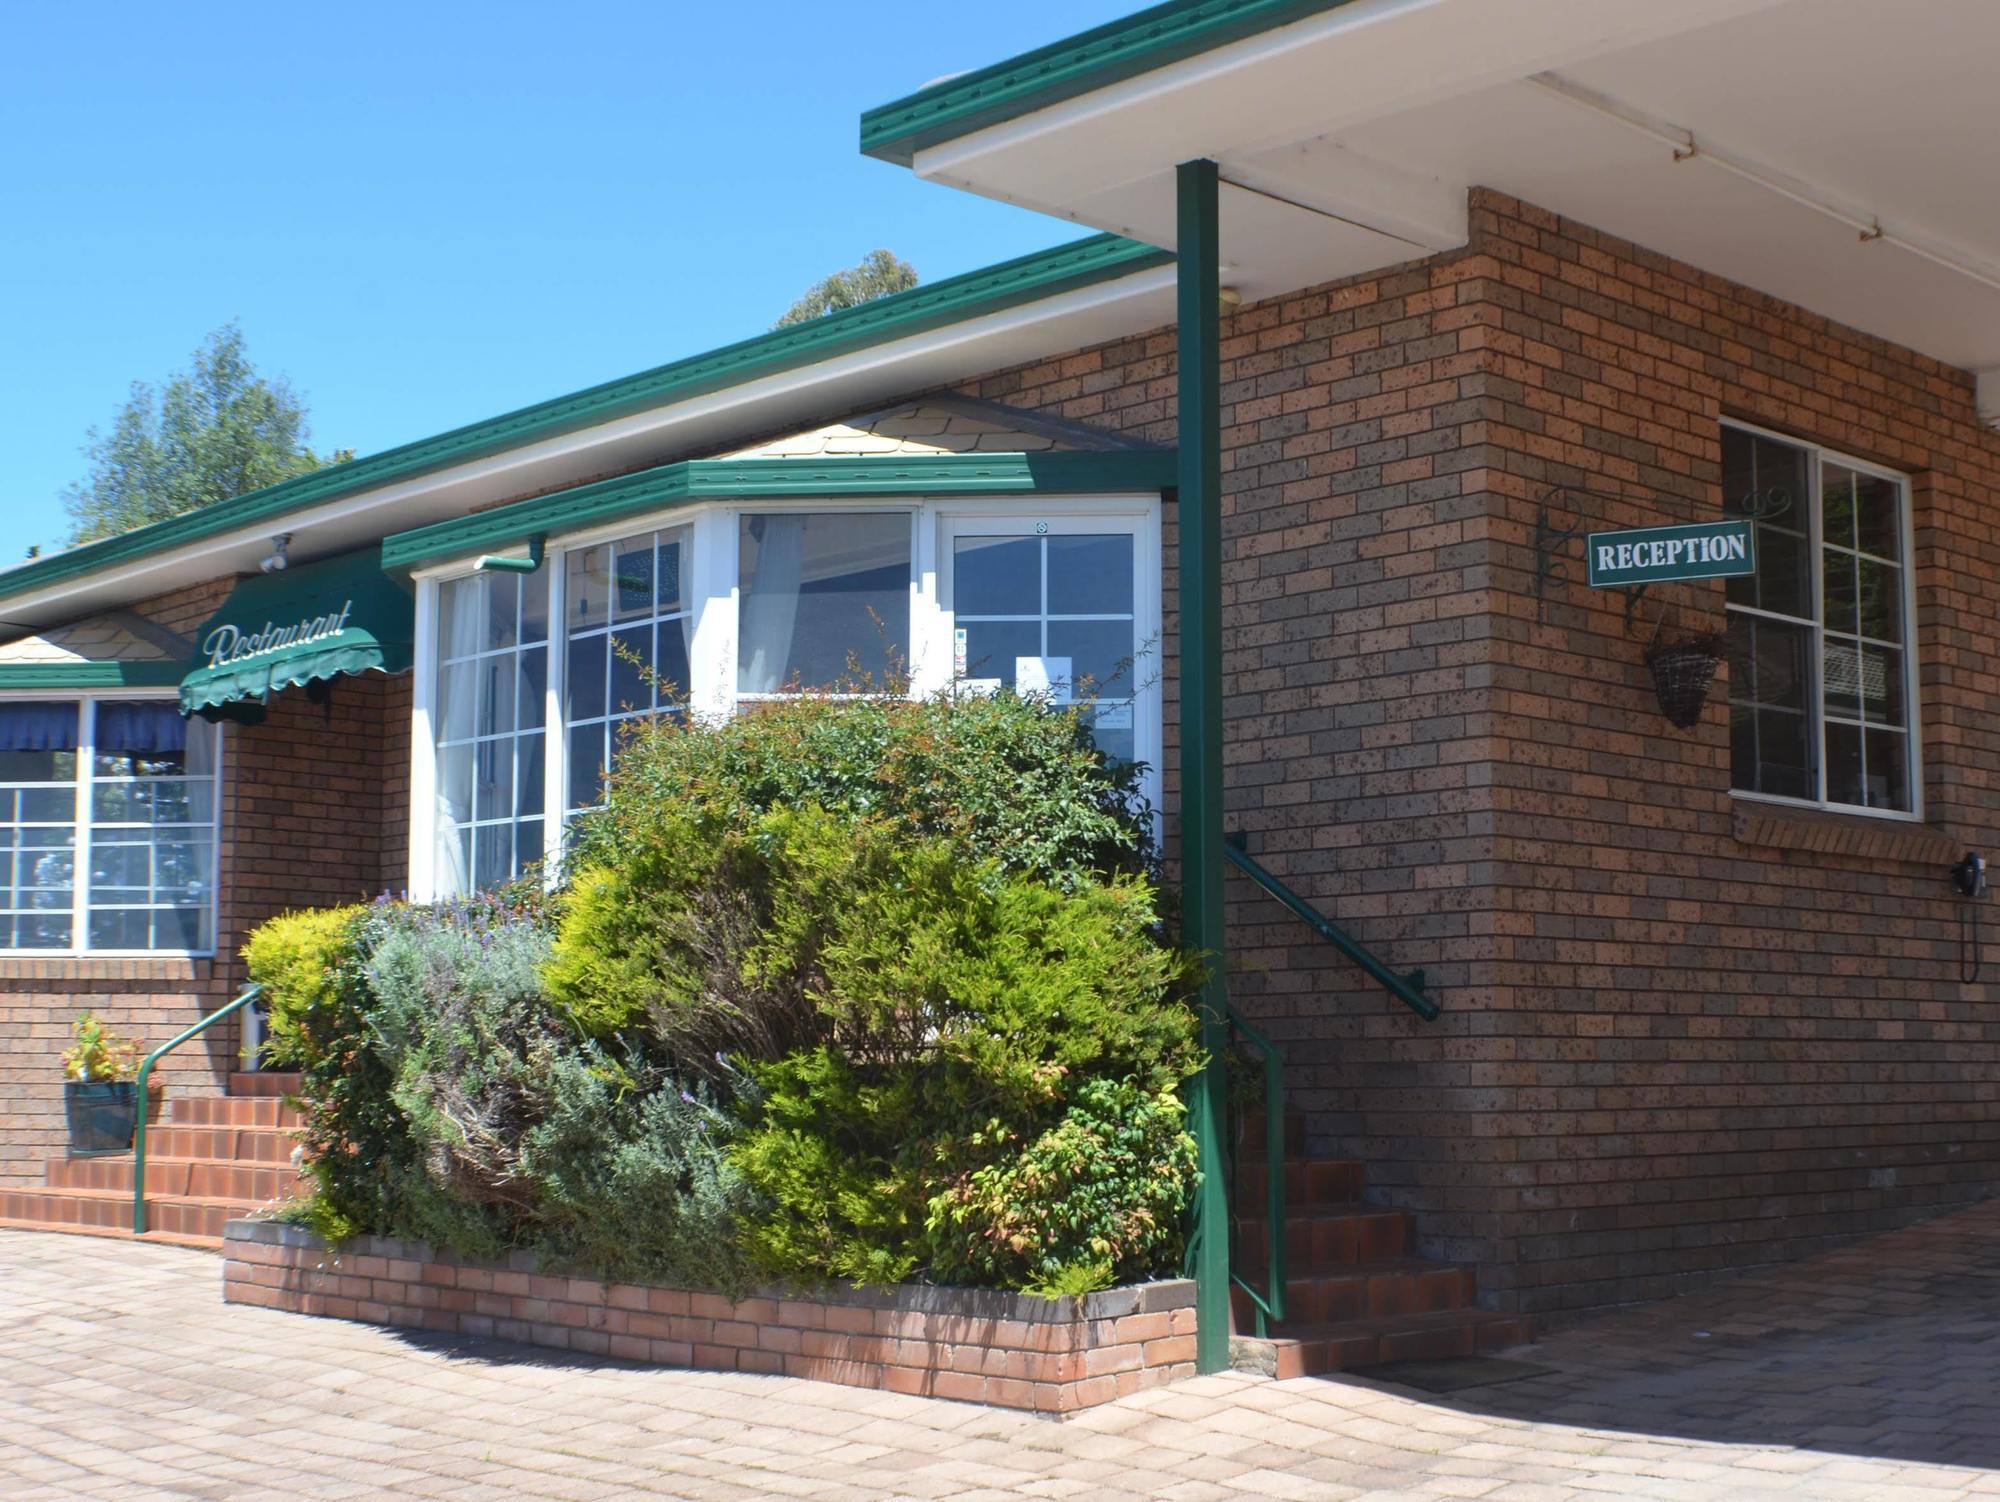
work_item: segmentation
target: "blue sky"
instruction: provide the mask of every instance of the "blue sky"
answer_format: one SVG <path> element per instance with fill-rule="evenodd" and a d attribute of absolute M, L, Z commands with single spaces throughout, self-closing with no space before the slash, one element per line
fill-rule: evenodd
<path fill-rule="evenodd" d="M 761 331 L 811 282 L 881 244 L 910 260 L 928 281 L 1077 236 L 1079 228 L 919 182 L 907 172 L 859 156 L 857 116 L 942 74 L 982 65 L 1138 8 L 1138 0 L 1013 0 L 1001 7 L 883 0 L 862 9 L 787 3 L 405 3 L 156 5 L 109 0 L 8 0 L 0 9 L 0 567 L 67 535 L 59 492 L 83 473 L 86 428 L 107 426 L 131 382 L 177 371 L 211 328 L 238 318 L 260 369 L 288 375 L 311 406 L 314 446 L 369 452 Z"/>

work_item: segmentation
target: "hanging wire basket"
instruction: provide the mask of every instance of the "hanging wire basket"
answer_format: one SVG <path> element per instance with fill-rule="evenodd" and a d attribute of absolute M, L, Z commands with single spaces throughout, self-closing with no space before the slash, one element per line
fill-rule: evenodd
<path fill-rule="evenodd" d="M 1649 649 L 1644 660 L 1652 673 L 1661 710 L 1672 725 L 1682 729 L 1691 728 L 1700 722 L 1709 691 L 1725 653 L 1726 645 L 1718 636 L 1704 636 L 1658 644 Z"/>

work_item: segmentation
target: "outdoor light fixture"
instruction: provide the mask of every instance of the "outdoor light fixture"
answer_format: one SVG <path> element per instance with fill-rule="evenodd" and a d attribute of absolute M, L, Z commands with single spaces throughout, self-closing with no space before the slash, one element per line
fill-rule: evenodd
<path fill-rule="evenodd" d="M 273 552 L 259 562 L 259 567 L 262 572 L 271 573 L 282 571 L 288 566 L 288 548 L 291 537 L 290 532 L 273 536 Z"/>

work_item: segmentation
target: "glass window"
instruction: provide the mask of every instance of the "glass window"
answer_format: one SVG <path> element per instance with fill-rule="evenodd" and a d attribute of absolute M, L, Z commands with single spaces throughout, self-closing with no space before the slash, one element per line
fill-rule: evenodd
<path fill-rule="evenodd" d="M 1901 553 L 1908 499 L 1905 484 L 1803 446 L 1728 427 L 1723 432 L 1725 514 L 1754 520 L 1758 571 L 1727 582 L 1731 668 L 1732 786 L 1741 791 L 1838 806 L 1910 813 L 1915 804 L 1905 561 Z"/>
<path fill-rule="evenodd" d="M 684 708 L 690 681 L 690 653 L 694 620 L 688 584 L 691 570 L 691 530 L 683 527 L 642 533 L 611 543 L 572 551 L 567 555 L 564 606 L 566 666 L 564 717 L 567 738 L 566 807 L 571 813 L 597 803 L 604 774 L 616 758 L 622 726 L 638 717 Z"/>
<path fill-rule="evenodd" d="M 490 572 L 447 581 L 439 589 L 439 652 L 435 685 L 436 808 L 434 826 L 437 895 L 461 894 L 505 884 L 543 856 L 545 736 L 549 649 L 549 589 L 546 569 L 527 574 Z"/>
<path fill-rule="evenodd" d="M 1134 604 L 1134 537 L 1129 533 L 957 536 L 953 542 L 954 673 L 957 677 L 1021 688 L 1023 673 L 1061 702 L 1085 701 L 1099 747 L 1109 756 L 1134 760 L 1139 641 Z"/>
<path fill-rule="evenodd" d="M 762 513 L 739 517 L 739 632 L 737 678 L 739 694 L 763 696 L 814 691 L 854 693 L 896 691 L 906 670 L 910 648 L 911 518 L 907 513 Z"/>
<path fill-rule="evenodd" d="M 210 951 L 214 948 L 218 730 L 212 723 L 183 719 L 172 702 L 154 700 L 0 701 L 0 845 L 7 859 L 4 909 L 0 909 L 0 936 L 15 949 Z M 80 891 L 76 875 L 80 857 L 88 876 Z"/>

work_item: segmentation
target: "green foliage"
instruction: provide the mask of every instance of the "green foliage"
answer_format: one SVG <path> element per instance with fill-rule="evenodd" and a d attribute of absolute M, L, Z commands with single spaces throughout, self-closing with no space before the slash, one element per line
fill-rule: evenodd
<path fill-rule="evenodd" d="M 1007 1286 L 1042 1285 L 1061 1273 L 1067 1241 L 1039 1256 L 975 1257 L 963 1244 L 982 1232 L 976 1209 L 957 1219 L 933 1210 L 941 1189 L 1007 1162 L 1063 1119 L 1074 1091 L 1103 1076 L 1136 1081 L 1150 1096 L 1169 1095 L 1196 1063 L 1181 957 L 1157 943 L 1149 889 L 1128 877 L 1069 893 L 962 858 L 945 842 L 912 840 L 878 824 L 847 825 L 811 809 L 765 816 L 758 826 L 777 867 L 761 964 L 792 963 L 825 1028 L 821 1040 L 751 1067 L 763 1094 L 733 1157 L 770 1207 L 744 1228 L 751 1252 L 778 1275 L 894 1282 L 920 1267 L 941 1278 L 1000 1276 Z M 1162 1266 L 1178 1246 L 1178 1219 L 1117 1218 L 1089 1197 L 1118 1196 L 1083 1174 L 1069 1220 L 1110 1247 L 1109 1260 L 1122 1270 Z M 1179 1187 L 1179 1157 L 1164 1155 L 1170 1176 Z"/>
<path fill-rule="evenodd" d="M 188 512 L 353 456 L 342 450 L 324 461 L 309 448 L 305 407 L 282 377 L 266 381 L 250 363 L 240 329 L 232 323 L 214 331 L 193 357 L 192 369 L 172 376 L 160 391 L 136 382 L 107 435 L 91 429 L 85 451 L 91 462 L 88 477 L 64 493 L 76 544 L 112 535 Z"/>
<path fill-rule="evenodd" d="M 243 952 L 249 979 L 264 985 L 269 1024 L 264 1056 L 280 1066 L 300 1063 L 307 1046 L 303 1034 L 314 1016 L 339 1005 L 338 989 L 346 982 L 341 966 L 352 959 L 355 921 L 367 911 L 359 906 L 287 912 L 260 925 L 249 934 Z"/>
<path fill-rule="evenodd" d="M 744 828 L 758 813 L 814 805 L 849 819 L 877 818 L 915 837 L 946 841 L 971 860 L 996 859 L 1004 868 L 1065 887 L 1087 884 L 1101 874 L 1143 872 L 1152 863 L 1151 818 L 1138 791 L 1140 768 L 1105 763 L 1075 710 L 1002 692 L 991 696 L 938 695 L 927 699 L 795 700 L 767 705 L 718 725 L 674 717 L 647 722 L 627 739 L 602 812 L 587 817 L 577 830 L 574 861 L 614 869 L 674 841 L 707 838 L 713 831 Z M 691 808 L 698 827 L 689 835 L 683 808 Z"/>
<path fill-rule="evenodd" d="M 810 321 L 832 312 L 859 305 L 889 294 L 907 290 L 918 285 L 919 276 L 912 266 L 884 248 L 869 253 L 857 266 L 836 272 L 816 283 L 802 295 L 773 326 L 779 328 Z"/>
<path fill-rule="evenodd" d="M 1132 1081 L 1096 1077 L 1078 1086 L 1060 1122 L 1020 1151 L 974 1170 L 930 1200 L 928 1224 L 936 1274 L 947 1281 L 1019 1287 L 1052 1295 L 1082 1293 L 1140 1276 L 1179 1258 L 1183 1218 L 1197 1173 L 1196 1148 L 1185 1128 L 1185 1109 L 1176 1091 L 1148 1092 Z"/>
<path fill-rule="evenodd" d="M 61 1056 L 66 1080 L 77 1082 L 121 1082 L 135 1079 L 141 1058 L 137 1044 L 112 1031 L 94 1011 L 78 1014 L 73 1025 L 73 1043 Z"/>

